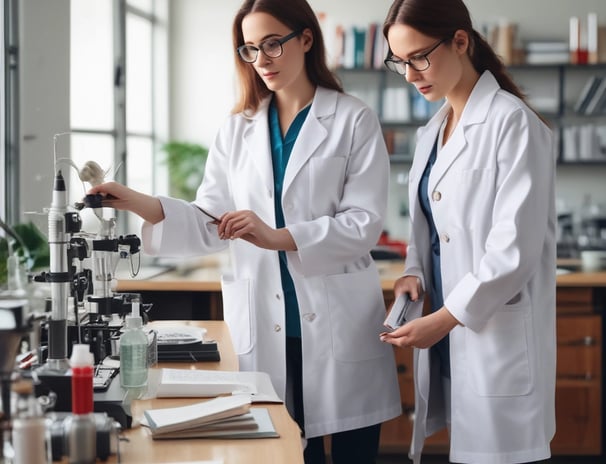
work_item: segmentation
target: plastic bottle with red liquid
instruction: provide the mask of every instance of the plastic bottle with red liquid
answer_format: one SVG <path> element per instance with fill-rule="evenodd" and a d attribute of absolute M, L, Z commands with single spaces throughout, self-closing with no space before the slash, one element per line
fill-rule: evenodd
<path fill-rule="evenodd" d="M 68 443 L 67 448 L 70 464 L 94 464 L 96 460 L 96 425 L 94 415 L 93 392 L 94 358 L 87 344 L 74 344 L 72 350 L 70 364 L 72 372 L 71 384 L 72 394 L 72 414 L 68 422 L 66 433 Z"/>

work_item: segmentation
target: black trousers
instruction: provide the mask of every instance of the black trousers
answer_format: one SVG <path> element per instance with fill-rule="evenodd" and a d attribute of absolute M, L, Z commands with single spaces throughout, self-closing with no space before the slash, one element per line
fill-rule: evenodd
<path fill-rule="evenodd" d="M 380 434 L 381 423 L 367 427 L 336 433 L 331 436 L 331 464 L 374 464 L 377 458 Z M 286 348 L 287 376 L 287 384 L 290 390 L 290 395 L 292 404 L 289 410 L 302 431 L 304 429 L 303 398 L 302 383 L 302 364 L 301 339 L 293 337 L 286 337 Z M 325 464 L 325 453 L 323 437 L 316 437 L 307 440 L 307 445 L 304 450 L 304 458 L 305 464 Z"/>

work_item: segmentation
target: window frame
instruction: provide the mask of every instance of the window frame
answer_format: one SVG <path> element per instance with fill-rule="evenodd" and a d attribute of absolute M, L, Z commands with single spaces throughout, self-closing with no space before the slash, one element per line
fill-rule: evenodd
<path fill-rule="evenodd" d="M 70 124 L 70 133 L 82 135 L 107 135 L 113 138 L 114 145 L 113 166 L 120 167 L 115 173 L 115 180 L 127 185 L 128 173 L 128 142 L 131 137 L 144 138 L 150 141 L 152 148 L 152 160 L 153 172 L 151 185 L 153 194 L 166 193 L 168 186 L 168 173 L 160 158 L 163 141 L 167 139 L 168 127 L 168 114 L 159 112 L 157 108 L 168 108 L 167 104 L 159 103 L 168 100 L 167 76 L 159 76 L 163 72 L 167 73 L 167 59 L 168 43 L 160 43 L 163 35 L 165 42 L 169 37 L 168 5 L 165 0 L 152 0 L 152 12 L 147 12 L 130 5 L 127 0 L 112 0 L 113 48 L 113 108 L 114 118 L 113 129 L 103 130 L 75 126 Z M 152 94 L 150 95 L 152 112 L 152 124 L 150 133 L 130 132 L 127 127 L 127 88 L 126 84 L 128 77 L 126 40 L 127 34 L 127 13 L 149 22 L 151 29 L 151 82 Z M 119 233 L 135 233 L 135 222 L 140 222 L 132 214 L 116 210 Z"/>

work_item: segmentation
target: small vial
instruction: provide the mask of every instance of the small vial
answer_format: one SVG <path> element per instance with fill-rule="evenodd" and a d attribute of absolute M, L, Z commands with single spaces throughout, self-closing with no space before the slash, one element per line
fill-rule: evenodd
<path fill-rule="evenodd" d="M 93 369 L 94 359 L 93 355 L 89 350 L 89 346 L 85 344 L 74 344 L 70 363 L 72 371 L 71 385 L 72 389 L 72 415 L 66 422 L 67 447 L 70 464 L 94 464 L 96 460 L 96 424 L 93 411 Z"/>
<path fill-rule="evenodd" d="M 50 464 L 52 459 L 50 441 L 50 425 L 48 420 L 44 416 L 40 405 L 34 395 L 32 382 L 28 380 L 23 380 L 16 383 L 13 389 L 18 396 L 16 416 L 13 422 L 12 438 L 14 455 L 13 464 Z"/>
<path fill-rule="evenodd" d="M 125 388 L 142 388 L 147 386 L 148 374 L 148 337 L 142 328 L 142 319 L 139 314 L 138 302 L 133 304 L 133 310 L 131 315 L 126 317 L 126 328 L 120 339 L 120 378 L 121 386 Z"/>

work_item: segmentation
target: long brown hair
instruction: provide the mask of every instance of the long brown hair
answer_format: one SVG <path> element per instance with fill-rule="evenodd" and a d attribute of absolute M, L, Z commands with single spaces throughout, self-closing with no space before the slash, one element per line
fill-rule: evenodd
<path fill-rule="evenodd" d="M 457 30 L 463 30 L 468 33 L 470 45 L 468 49 L 468 55 L 476 71 L 481 74 L 486 70 L 490 71 L 495 77 L 500 87 L 525 101 L 525 96 L 510 76 L 501 60 L 486 41 L 473 27 L 469 12 L 462 0 L 395 0 L 390 9 L 383 25 L 383 33 L 386 38 L 391 26 L 395 24 L 404 24 L 428 36 L 437 38 L 452 38 Z"/>
<path fill-rule="evenodd" d="M 324 41 L 317 17 L 306 0 L 245 0 L 235 17 L 232 29 L 234 55 L 240 87 L 239 99 L 232 111 L 233 113 L 246 112 L 256 112 L 261 101 L 271 93 L 255 70 L 252 65 L 241 60 L 237 53 L 236 48 L 244 43 L 242 31 L 242 24 L 244 17 L 251 13 L 258 12 L 267 13 L 294 31 L 299 30 L 310 29 L 313 36 L 313 42 L 312 46 L 305 56 L 305 66 L 308 77 L 313 85 L 324 87 L 342 92 L 342 87 L 335 75 L 330 71 L 326 62 L 326 57 Z"/>

